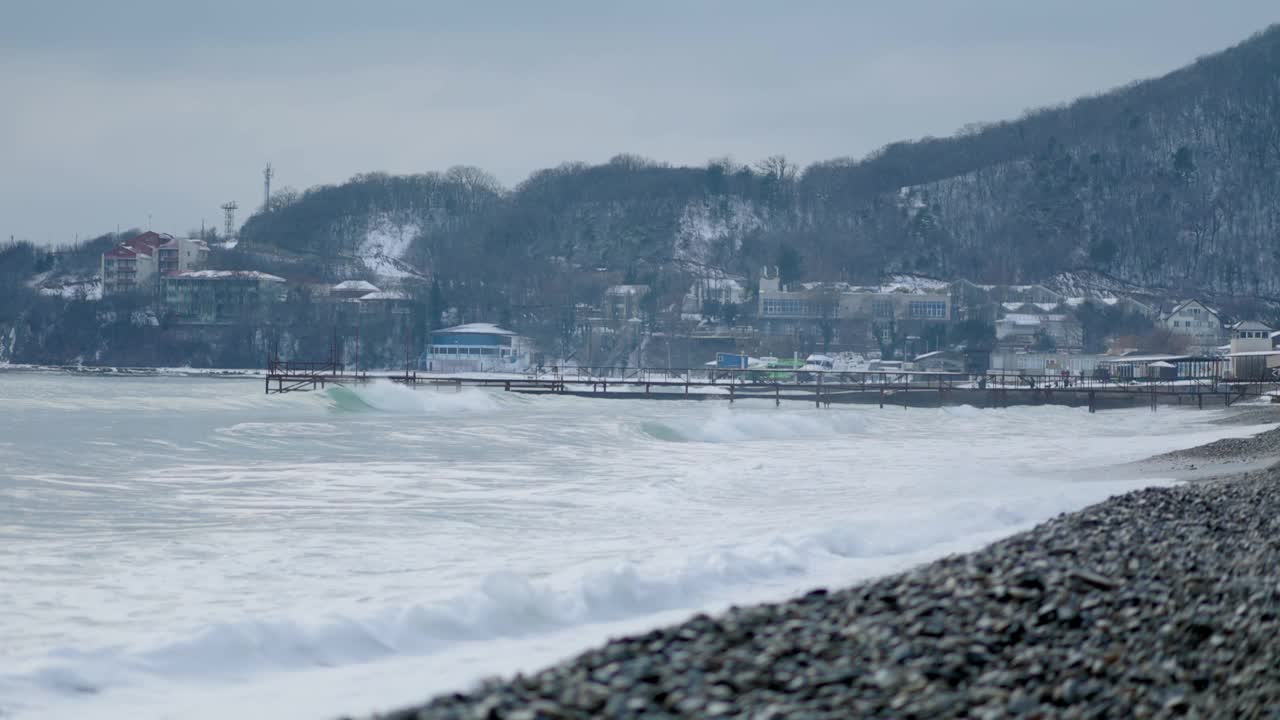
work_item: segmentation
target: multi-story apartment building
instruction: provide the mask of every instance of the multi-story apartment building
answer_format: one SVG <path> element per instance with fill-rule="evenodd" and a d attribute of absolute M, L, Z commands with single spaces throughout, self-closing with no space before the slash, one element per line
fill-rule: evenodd
<path fill-rule="evenodd" d="M 272 305 L 286 299 L 287 289 L 284 278 L 256 271 L 229 271 L 204 270 L 179 272 L 164 278 L 164 302 L 167 310 L 176 321 L 197 324 L 221 324 L 262 319 Z"/>
<path fill-rule="evenodd" d="M 196 239 L 176 238 L 170 235 L 148 231 L 120 243 L 102 255 L 101 268 L 104 295 L 155 288 L 157 279 L 196 268 L 204 264 L 209 252 L 206 242 Z"/>

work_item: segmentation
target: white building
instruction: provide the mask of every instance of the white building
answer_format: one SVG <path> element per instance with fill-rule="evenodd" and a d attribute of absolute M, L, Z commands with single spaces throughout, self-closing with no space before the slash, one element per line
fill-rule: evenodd
<path fill-rule="evenodd" d="M 1189 350 L 1204 353 L 1211 352 L 1221 344 L 1223 332 L 1222 323 L 1217 312 L 1198 301 L 1190 300 L 1180 302 L 1169 312 L 1160 317 L 1159 325 L 1173 334 L 1186 340 Z"/>
<path fill-rule="evenodd" d="M 426 369 L 433 372 L 521 372 L 530 365 L 529 344 L 519 334 L 490 323 L 471 323 L 430 332 L 430 343 L 425 357 Z"/>
<path fill-rule="evenodd" d="M 1280 352 L 1273 349 L 1271 335 L 1272 329 L 1261 322 L 1253 321 L 1241 321 L 1231 326 L 1230 350 L 1229 355 L 1232 374 L 1234 378 L 1256 380 L 1270 378 L 1273 370 L 1280 366 Z"/>
<path fill-rule="evenodd" d="M 682 300 L 681 310 L 683 319 L 696 321 L 702 319 L 702 312 L 707 303 L 715 303 L 721 306 L 729 304 L 742 304 L 748 299 L 744 280 L 721 274 L 698 278 L 692 284 Z"/>

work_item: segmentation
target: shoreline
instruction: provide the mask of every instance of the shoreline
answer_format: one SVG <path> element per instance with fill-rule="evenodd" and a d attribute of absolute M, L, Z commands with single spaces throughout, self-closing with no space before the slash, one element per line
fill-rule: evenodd
<path fill-rule="evenodd" d="M 906 571 L 837 590 L 820 588 L 785 602 L 733 608 L 713 618 L 701 613 L 682 623 L 611 641 L 532 674 L 490 680 L 468 691 L 438 696 L 421 705 L 374 716 L 391 720 L 418 718 L 689 717 L 851 717 L 1061 715 L 1080 717 L 1151 715 L 1246 716 L 1280 708 L 1280 436 L 1280 427 L 1243 438 L 1221 440 L 1135 462 L 1144 474 L 1186 481 L 1176 486 L 1133 491 L 1055 518 L 974 552 L 946 557 Z M 1246 406 L 1215 423 L 1280 423 L 1280 408 Z"/>

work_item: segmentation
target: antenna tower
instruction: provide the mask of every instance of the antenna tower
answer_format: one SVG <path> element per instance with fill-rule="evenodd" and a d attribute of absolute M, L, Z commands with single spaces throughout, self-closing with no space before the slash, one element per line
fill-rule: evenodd
<path fill-rule="evenodd" d="M 270 163 L 268 163 L 265 168 L 263 173 L 264 177 L 264 203 L 263 205 L 264 211 L 268 212 L 271 210 L 270 199 L 270 190 L 271 180 L 274 174 L 274 172 Z"/>
<path fill-rule="evenodd" d="M 236 201 L 231 201 L 222 205 L 221 208 L 224 212 L 224 240 L 228 240 L 233 237 L 235 229 L 235 212 L 238 207 Z"/>

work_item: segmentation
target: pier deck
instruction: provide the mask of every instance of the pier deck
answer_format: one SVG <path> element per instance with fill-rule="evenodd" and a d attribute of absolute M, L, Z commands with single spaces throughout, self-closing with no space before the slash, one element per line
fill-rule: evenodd
<path fill-rule="evenodd" d="M 919 371 L 829 371 L 774 373 L 769 371 L 708 368 L 674 369 L 577 368 L 513 374 L 482 373 L 442 374 L 408 370 L 399 374 L 348 370 L 338 362 L 270 361 L 265 381 L 266 394 L 274 394 L 322 389 L 330 385 L 357 385 L 380 380 L 416 387 L 460 390 L 466 386 L 496 388 L 510 392 L 618 399 L 746 400 L 803 401 L 822 407 L 837 403 L 875 404 L 879 406 L 932 407 L 951 405 L 998 407 L 1051 404 L 1099 409 L 1145 406 L 1155 410 L 1161 405 L 1180 405 L 1200 408 L 1230 406 L 1240 401 L 1277 393 L 1280 384 L 1272 381 L 1237 381 L 1214 377 L 1174 379 L 1104 380 L 1089 378 L 1063 378 L 994 373 L 978 375 Z"/>

